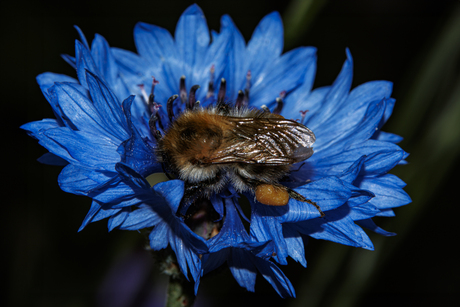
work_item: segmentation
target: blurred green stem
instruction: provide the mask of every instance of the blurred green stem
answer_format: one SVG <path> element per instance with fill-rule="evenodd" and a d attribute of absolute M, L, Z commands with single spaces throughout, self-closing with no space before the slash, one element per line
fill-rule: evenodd
<path fill-rule="evenodd" d="M 169 282 L 167 294 L 167 298 L 166 307 L 185 307 L 192 306 L 194 302 L 195 298 L 193 284 L 186 280 L 183 275 L 177 276 L 171 275 L 169 278 Z"/>
<path fill-rule="evenodd" d="M 285 49 L 288 50 L 293 48 L 301 37 L 305 34 L 310 25 L 314 20 L 317 14 L 326 3 L 326 0 L 291 0 L 283 15 L 284 26 L 285 32 Z"/>

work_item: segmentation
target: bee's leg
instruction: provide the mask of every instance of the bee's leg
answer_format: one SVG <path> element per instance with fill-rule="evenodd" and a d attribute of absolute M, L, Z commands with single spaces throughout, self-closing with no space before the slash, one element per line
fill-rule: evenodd
<path fill-rule="evenodd" d="M 308 199 L 307 199 L 303 196 L 290 188 L 284 187 L 287 191 L 290 197 L 296 200 L 297 200 L 308 203 L 314 206 L 319 212 L 321 216 L 322 217 L 326 216 L 325 215 L 322 211 L 320 207 L 314 202 Z"/>
<path fill-rule="evenodd" d="M 276 183 L 268 183 L 253 179 L 245 178 L 237 174 L 240 180 L 241 180 L 253 190 L 257 190 L 257 187 L 263 184 L 267 184 L 283 190 L 287 192 L 290 198 L 292 198 L 299 201 L 308 203 L 312 205 L 317 209 L 321 216 L 322 217 L 326 216 L 325 215 L 319 206 L 314 202 L 306 198 L 300 194 L 293 190 L 283 185 Z"/>

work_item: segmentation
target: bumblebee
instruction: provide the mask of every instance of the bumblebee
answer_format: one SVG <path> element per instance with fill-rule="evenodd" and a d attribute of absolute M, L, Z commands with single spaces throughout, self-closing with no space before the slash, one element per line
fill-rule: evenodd
<path fill-rule="evenodd" d="M 169 113 L 172 123 L 163 136 L 155 129 L 155 120 L 150 122 L 151 131 L 157 137 L 157 159 L 166 166 L 167 170 L 185 182 L 185 190 L 182 203 L 190 203 L 198 197 L 209 197 L 214 193 L 220 192 L 230 182 L 238 192 L 251 191 L 260 203 L 267 205 L 278 206 L 286 205 L 291 198 L 312 204 L 324 215 L 318 205 L 289 188 L 278 183 L 280 179 L 288 174 L 293 164 L 308 159 L 313 153 L 312 145 L 315 141 L 315 135 L 310 129 L 295 121 L 286 119 L 280 115 L 270 112 L 266 109 L 261 110 L 231 106 L 221 102 L 217 105 L 207 108 L 197 107 L 187 109 L 174 120 Z"/>

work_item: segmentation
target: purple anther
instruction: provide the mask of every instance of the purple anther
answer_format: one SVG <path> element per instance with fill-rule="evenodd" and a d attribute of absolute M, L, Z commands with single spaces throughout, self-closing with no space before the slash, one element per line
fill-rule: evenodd
<path fill-rule="evenodd" d="M 198 88 L 199 90 L 200 86 L 198 85 L 194 85 L 190 90 L 188 103 L 186 107 L 191 110 L 192 110 L 194 106 L 196 101 L 196 96 L 195 94 Z"/>
<path fill-rule="evenodd" d="M 243 106 L 244 94 L 242 90 L 239 90 L 238 93 L 237 100 L 236 98 L 235 106 L 237 109 L 241 109 Z"/>
<path fill-rule="evenodd" d="M 218 94 L 217 103 L 223 103 L 225 98 L 226 90 L 226 81 L 223 77 L 221 80 L 219 91 Z"/>
<path fill-rule="evenodd" d="M 213 63 L 210 69 L 210 80 L 208 84 L 208 91 L 206 97 L 206 98 L 210 98 L 210 97 L 214 96 L 214 80 L 215 66 Z"/>
<path fill-rule="evenodd" d="M 185 103 L 187 100 L 187 96 L 185 80 L 186 77 L 183 74 L 180 79 L 180 94 L 179 92 L 180 98 L 182 103 Z"/>
<path fill-rule="evenodd" d="M 279 97 L 279 98 L 284 99 L 286 95 L 286 91 L 284 90 L 280 92 Z"/>
<path fill-rule="evenodd" d="M 170 121 L 171 123 L 174 117 L 173 107 L 173 103 L 178 97 L 178 95 L 174 95 L 170 97 L 167 102 L 167 109 L 168 117 Z"/>
<path fill-rule="evenodd" d="M 301 111 L 303 110 L 299 111 L 301 114 L 302 119 L 301 119 L 300 123 L 302 123 L 303 125 L 305 117 L 307 113 L 309 110 Z"/>
<path fill-rule="evenodd" d="M 139 89 L 140 88 L 143 99 L 146 104 L 148 104 L 149 98 L 147 92 L 146 93 L 144 84 L 138 84 Z"/>
<path fill-rule="evenodd" d="M 284 103 L 282 99 L 283 98 L 278 97 L 277 99 L 276 97 L 276 104 L 277 104 L 273 112 L 274 114 L 278 114 L 278 116 L 281 112 L 284 105 Z"/>
<path fill-rule="evenodd" d="M 246 85 L 245 89 L 249 91 L 251 86 L 251 81 L 252 75 L 250 70 L 249 69 L 246 75 Z"/>

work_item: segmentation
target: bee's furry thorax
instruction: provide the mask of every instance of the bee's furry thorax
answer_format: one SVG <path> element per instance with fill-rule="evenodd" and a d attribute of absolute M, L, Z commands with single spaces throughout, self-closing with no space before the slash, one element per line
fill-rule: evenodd
<path fill-rule="evenodd" d="M 209 195 L 214 192 L 218 192 L 225 186 L 227 182 L 231 182 L 238 192 L 253 190 L 254 186 L 253 182 L 277 183 L 280 178 L 287 175 L 292 164 L 307 159 L 313 152 L 311 146 L 315 139 L 314 134 L 306 127 L 294 121 L 285 119 L 279 115 L 261 110 L 245 108 L 235 108 L 225 104 L 220 104 L 207 108 L 195 108 L 184 112 L 175 119 L 165 134 L 158 142 L 157 153 L 158 159 L 166 165 L 167 169 L 186 182 L 197 185 L 201 182 L 206 182 L 204 192 Z"/>

